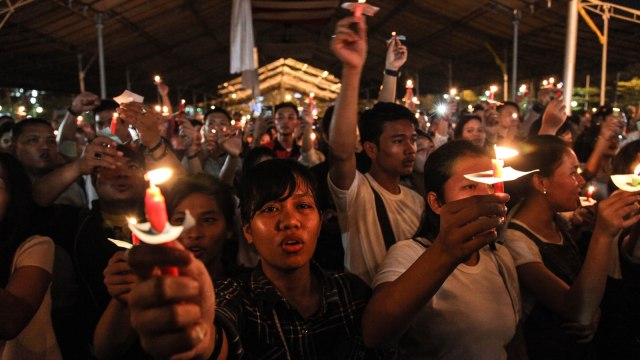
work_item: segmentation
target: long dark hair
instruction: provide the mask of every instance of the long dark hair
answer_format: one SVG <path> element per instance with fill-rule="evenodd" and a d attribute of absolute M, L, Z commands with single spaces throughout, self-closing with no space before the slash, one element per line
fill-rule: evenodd
<path fill-rule="evenodd" d="M 9 198 L 4 218 L 0 219 L 0 287 L 3 288 L 7 285 L 10 275 L 14 255 L 19 246 L 33 233 L 32 218 L 35 212 L 35 205 L 32 199 L 31 186 L 31 182 L 26 172 L 18 160 L 6 153 L 0 153 L 0 167 L 2 171 L 2 179 L 5 183 L 7 195 Z"/>
<path fill-rule="evenodd" d="M 427 194 L 431 192 L 435 193 L 439 200 L 444 200 L 444 186 L 451 176 L 453 167 L 458 159 L 465 156 L 478 157 L 490 157 L 486 150 L 470 142 L 463 140 L 455 140 L 445 144 L 429 155 L 424 168 L 424 179 L 425 191 Z M 425 237 L 431 240 L 435 239 L 439 233 L 440 217 L 427 204 L 425 207 L 425 212 L 421 226 L 416 235 Z"/>

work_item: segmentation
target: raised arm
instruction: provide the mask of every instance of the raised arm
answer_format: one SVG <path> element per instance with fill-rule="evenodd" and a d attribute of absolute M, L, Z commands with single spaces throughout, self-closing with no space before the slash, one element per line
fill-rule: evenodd
<path fill-rule="evenodd" d="M 510 198 L 505 194 L 493 194 L 495 195 L 476 196 L 449 203 L 442 207 L 440 233 L 432 245 L 399 277 L 394 281 L 381 284 L 377 287 L 364 312 L 362 325 L 365 344 L 371 347 L 385 347 L 394 343 L 404 334 L 417 314 L 436 293 L 449 275 L 454 271 L 458 264 L 465 261 L 470 255 L 498 237 L 495 228 L 503 223 L 506 210 L 504 203 Z"/>
<path fill-rule="evenodd" d="M 603 156 L 612 141 L 616 141 L 616 137 L 618 136 L 619 125 L 614 121 L 606 121 L 601 126 L 600 132 L 593 151 L 590 155 L 585 166 L 583 175 L 587 180 L 596 176 L 603 160 Z"/>
<path fill-rule="evenodd" d="M 537 135 L 550 135 L 555 136 L 557 132 L 563 124 L 567 117 L 566 108 L 563 102 L 562 98 L 553 100 L 549 103 L 543 115 L 542 120 L 541 127 Z"/>
<path fill-rule="evenodd" d="M 398 38 L 394 36 L 389 43 L 386 54 L 384 74 L 381 90 L 379 94 L 378 101 L 385 102 L 395 102 L 397 83 L 400 68 L 403 66 L 407 59 L 408 54 L 406 46 L 402 44 Z"/>
<path fill-rule="evenodd" d="M 640 193 L 630 193 L 618 191 L 599 203 L 599 208 L 595 227 L 584 262 L 577 277 L 570 287 L 547 269 L 543 264 L 538 262 L 521 265 L 517 267 L 518 275 L 523 286 L 541 303 L 570 321 L 577 322 L 584 325 L 589 325 L 600 305 L 606 284 L 608 264 L 610 260 L 611 244 L 617 238 L 620 231 L 634 224 L 640 219 L 640 215 L 636 214 L 638 207 L 637 203 L 640 199 Z"/>
<path fill-rule="evenodd" d="M 329 147 L 332 158 L 330 172 L 331 181 L 340 189 L 347 190 L 354 181 L 356 173 L 356 163 L 355 152 L 357 139 L 356 134 L 358 118 L 358 107 L 359 83 L 367 52 L 367 39 L 365 17 L 348 17 L 341 20 L 337 23 L 335 36 L 331 45 L 333 51 L 343 64 L 341 90 L 337 99 L 329 133 Z M 351 23 L 356 25 L 355 31 L 350 28 Z"/>
<path fill-rule="evenodd" d="M 33 184 L 33 194 L 34 200 L 38 205 L 45 206 L 49 206 L 70 186 L 83 175 L 90 175 L 97 166 L 115 168 L 122 156 L 122 153 L 116 150 L 116 143 L 110 139 L 103 136 L 99 136 L 92 141 L 85 149 L 79 158 L 70 163 L 64 165 L 35 180 Z"/>

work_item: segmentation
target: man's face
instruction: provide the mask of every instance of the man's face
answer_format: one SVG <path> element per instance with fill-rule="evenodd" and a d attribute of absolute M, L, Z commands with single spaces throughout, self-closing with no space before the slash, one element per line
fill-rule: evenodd
<path fill-rule="evenodd" d="M 42 124 L 33 124 L 25 127 L 23 131 L 16 140 L 15 147 L 15 156 L 27 170 L 30 174 L 42 174 L 46 173 L 54 168 L 54 163 L 57 153 L 57 146 L 56 139 L 50 126 Z"/>
<path fill-rule="evenodd" d="M 299 121 L 297 111 L 290 107 L 285 107 L 278 110 L 275 115 L 275 124 L 279 134 L 287 136 L 288 135 L 292 135 L 297 127 L 299 126 Z"/>
<path fill-rule="evenodd" d="M 215 112 L 207 116 L 205 120 L 205 126 L 204 124 L 203 129 L 204 134 L 213 133 L 213 130 L 216 130 L 216 132 L 222 132 L 226 131 L 226 129 L 230 127 L 230 120 L 222 113 Z"/>
<path fill-rule="evenodd" d="M 144 195 L 145 184 L 144 175 L 144 171 L 138 163 L 130 159 L 126 158 L 125 162 L 116 166 L 116 168 L 112 169 L 100 167 L 96 169 L 94 184 L 97 193 L 101 201 L 105 201 L 110 203 L 119 202 L 124 202 L 141 201 Z"/>
<path fill-rule="evenodd" d="M 416 142 L 417 135 L 413 123 L 408 120 L 398 120 L 387 122 L 383 126 L 383 130 L 380 136 L 378 146 L 369 142 L 365 143 L 365 148 L 369 157 L 374 161 L 379 168 L 392 176 L 398 176 L 411 174 L 416 158 L 417 147 Z"/>

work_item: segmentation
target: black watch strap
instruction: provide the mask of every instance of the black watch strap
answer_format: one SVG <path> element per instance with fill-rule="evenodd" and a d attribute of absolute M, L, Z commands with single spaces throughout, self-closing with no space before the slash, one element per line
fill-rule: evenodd
<path fill-rule="evenodd" d="M 401 72 L 398 70 L 385 69 L 384 72 L 384 74 L 389 76 L 398 77 L 401 75 Z"/>
<path fill-rule="evenodd" d="M 75 112 L 70 108 L 72 107 L 68 107 L 67 110 L 68 113 L 76 117 L 77 117 L 81 114 Z"/>

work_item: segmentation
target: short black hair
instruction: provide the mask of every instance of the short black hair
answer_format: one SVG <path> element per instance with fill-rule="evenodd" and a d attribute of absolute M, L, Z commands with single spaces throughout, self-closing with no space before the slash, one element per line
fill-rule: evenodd
<path fill-rule="evenodd" d="M 242 171 L 244 175 L 248 170 L 256 165 L 261 158 L 266 157 L 271 159 L 276 158 L 275 152 L 271 149 L 264 146 L 256 146 L 247 152 L 244 157 Z"/>
<path fill-rule="evenodd" d="M 223 108 L 219 107 L 215 107 L 215 108 L 210 110 L 206 112 L 203 118 L 204 119 L 204 123 L 206 123 L 208 116 L 215 113 L 219 113 L 224 115 L 230 122 L 231 118 L 231 117 L 229 113 Z"/>
<path fill-rule="evenodd" d="M 289 108 L 293 109 L 297 117 L 299 118 L 300 116 L 298 112 L 298 108 L 294 103 L 290 102 L 283 102 L 276 105 L 273 113 L 275 118 L 275 114 L 281 109 L 285 108 Z"/>
<path fill-rule="evenodd" d="M 479 115 L 472 114 L 470 115 L 463 115 L 460 120 L 457 124 L 454 130 L 454 139 L 462 139 L 463 129 L 466 124 L 472 120 L 476 120 L 480 122 L 481 126 L 483 124 L 482 119 Z"/>
<path fill-rule="evenodd" d="M 53 130 L 51 123 L 46 120 L 42 118 L 32 117 L 34 118 L 29 118 L 22 120 L 15 124 L 12 130 L 12 140 L 16 143 L 17 139 L 24 131 L 26 127 L 38 125 L 42 125 L 47 126 Z"/>
<path fill-rule="evenodd" d="M 260 163 L 250 168 L 242 178 L 240 188 L 241 218 L 246 225 L 264 205 L 272 201 L 283 201 L 292 196 L 299 185 L 305 186 L 312 195 L 316 205 L 317 203 L 317 191 L 316 182 L 312 174 L 308 168 L 294 160 L 290 159 L 272 159 Z"/>
<path fill-rule="evenodd" d="M 8 132 L 11 132 L 13 129 L 15 125 L 13 122 L 5 122 L 0 125 L 0 136 Z"/>
<path fill-rule="evenodd" d="M 496 110 L 499 112 L 504 108 L 508 106 L 515 108 L 518 113 L 520 112 L 520 108 L 518 104 L 514 102 L 508 101 L 506 101 L 501 104 L 502 105 L 497 106 Z"/>
<path fill-rule="evenodd" d="M 414 128 L 418 128 L 418 123 L 414 113 L 404 106 L 388 102 L 377 102 L 372 109 L 366 110 L 360 115 L 358 125 L 360 133 L 360 137 L 361 143 L 371 142 L 379 146 L 379 139 L 383 131 L 384 124 L 388 122 L 392 122 L 400 120 L 406 120 L 411 122 Z"/>

